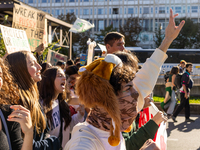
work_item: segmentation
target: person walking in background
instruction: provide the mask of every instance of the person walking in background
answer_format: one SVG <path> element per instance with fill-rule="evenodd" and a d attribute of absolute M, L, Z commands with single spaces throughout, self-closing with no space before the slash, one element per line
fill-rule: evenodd
<path fill-rule="evenodd" d="M 179 66 L 178 64 L 179 68 L 179 73 L 184 73 L 184 68 L 185 70 L 186 64 L 187 64 L 185 60 L 181 60 Z"/>
<path fill-rule="evenodd" d="M 173 114 L 172 116 L 172 120 L 175 122 L 177 122 L 176 118 L 177 116 L 183 108 L 184 106 L 185 108 L 185 121 L 188 122 L 193 122 L 195 121 L 189 118 L 190 116 L 190 108 L 189 101 L 190 93 L 190 89 L 191 89 L 193 84 L 193 80 L 191 79 L 191 75 L 190 75 L 192 71 L 192 63 L 187 63 L 186 66 L 186 70 L 184 74 L 182 76 L 181 80 L 182 86 L 180 90 L 181 100 L 180 104 L 176 110 Z"/>
<path fill-rule="evenodd" d="M 166 92 L 164 101 L 165 102 L 161 103 L 162 108 L 165 110 L 167 109 L 167 114 L 169 118 L 172 114 L 174 110 L 176 104 L 176 100 L 175 89 L 176 91 L 175 80 L 176 76 L 179 72 L 179 68 L 176 66 L 174 66 L 171 70 L 169 74 L 169 79 L 168 77 L 167 81 L 165 85 L 165 88 Z"/>

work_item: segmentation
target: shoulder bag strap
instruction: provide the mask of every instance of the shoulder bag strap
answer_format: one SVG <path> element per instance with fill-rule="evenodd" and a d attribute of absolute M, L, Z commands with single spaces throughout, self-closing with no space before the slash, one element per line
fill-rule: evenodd
<path fill-rule="evenodd" d="M 6 134 L 9 146 L 9 149 L 12 150 L 12 148 L 9 134 L 6 122 L 3 114 L 0 108 L 0 113 L 1 119 L 3 123 Z"/>
<path fill-rule="evenodd" d="M 60 114 L 60 122 L 61 122 L 59 135 L 58 138 L 61 144 L 61 148 L 59 149 L 62 149 L 62 144 L 63 134 L 62 130 L 63 132 L 63 119 L 61 113 Z M 60 111 L 60 102 L 59 104 L 59 113 Z"/>

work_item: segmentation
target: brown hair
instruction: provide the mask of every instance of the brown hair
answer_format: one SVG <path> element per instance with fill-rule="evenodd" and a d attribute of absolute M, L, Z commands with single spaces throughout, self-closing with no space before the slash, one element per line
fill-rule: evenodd
<path fill-rule="evenodd" d="M 62 69 L 59 67 L 54 67 L 50 68 L 44 72 L 43 77 L 40 83 L 39 90 L 40 96 L 43 102 L 42 105 L 43 103 L 44 110 L 48 120 L 50 121 L 51 125 L 53 124 L 52 113 L 52 102 L 55 96 L 55 89 L 54 82 L 56 78 L 58 69 Z M 66 97 L 66 93 L 65 92 L 58 94 L 58 98 L 60 110 L 60 116 L 64 119 L 65 123 L 64 129 L 66 129 L 68 125 L 69 125 L 71 121 L 70 110 L 68 105 L 65 101 Z"/>
<path fill-rule="evenodd" d="M 118 93 L 121 89 L 122 85 L 123 82 L 127 83 L 131 81 L 132 81 L 135 76 L 136 72 L 138 69 L 138 58 L 134 55 L 131 53 L 124 52 L 120 51 L 117 52 L 113 54 L 117 56 L 122 60 L 123 64 L 123 67 L 115 67 L 112 72 L 110 79 L 110 83 L 113 87 L 115 91 L 115 94 L 118 95 Z"/>
<path fill-rule="evenodd" d="M 178 66 L 173 66 L 170 72 L 171 75 L 176 74 L 180 73 L 179 72 L 179 70 Z"/>
<path fill-rule="evenodd" d="M 3 83 L 2 87 L 0 91 L 0 102 L 1 106 L 3 104 L 11 104 L 9 105 L 17 104 L 19 103 L 18 86 L 13 82 L 13 78 L 9 71 L 9 69 L 4 63 L 2 59 L 0 57 L 0 66 L 2 70 L 2 77 Z"/>
<path fill-rule="evenodd" d="M 32 79 L 28 71 L 26 58 L 29 53 L 31 54 L 30 52 L 24 51 L 20 51 L 22 52 L 17 52 L 10 54 L 6 57 L 6 61 L 8 62 L 8 66 L 10 69 L 10 71 L 14 78 L 16 84 L 18 85 L 19 89 L 19 93 L 20 99 L 19 104 L 30 110 L 31 113 L 32 123 L 36 127 L 36 131 L 38 134 L 42 132 L 43 132 L 46 127 L 46 122 L 43 114 L 41 110 L 41 107 L 39 103 L 39 96 L 36 82 Z"/>
<path fill-rule="evenodd" d="M 109 34 L 108 32 L 104 38 L 104 41 L 105 45 L 108 44 L 111 46 L 113 46 L 113 43 L 117 40 L 121 39 L 122 37 L 124 39 L 125 38 L 124 35 L 120 34 L 122 33 L 116 32 L 109 32 Z"/>

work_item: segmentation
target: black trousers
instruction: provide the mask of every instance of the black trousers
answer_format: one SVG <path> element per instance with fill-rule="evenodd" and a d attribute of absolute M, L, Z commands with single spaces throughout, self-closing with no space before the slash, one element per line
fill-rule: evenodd
<path fill-rule="evenodd" d="M 177 116 L 184 107 L 185 107 L 185 118 L 188 119 L 189 119 L 190 115 L 190 111 L 189 98 L 187 99 L 183 96 L 185 96 L 185 93 L 180 93 L 181 99 L 181 100 L 180 104 L 176 110 L 173 115 L 174 117 L 178 117 Z"/>

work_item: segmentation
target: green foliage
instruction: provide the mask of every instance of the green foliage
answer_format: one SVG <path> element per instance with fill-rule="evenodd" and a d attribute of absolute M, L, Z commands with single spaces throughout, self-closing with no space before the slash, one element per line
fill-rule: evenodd
<path fill-rule="evenodd" d="M 190 97 L 189 102 L 192 103 L 200 104 L 200 97 Z M 154 96 L 153 98 L 154 102 L 163 102 L 164 101 L 164 97 L 160 96 Z M 180 103 L 180 102 L 181 101 L 177 102 Z"/>
<path fill-rule="evenodd" d="M 158 48 L 161 44 L 164 38 L 164 36 L 162 32 L 161 26 L 161 24 L 159 28 L 155 33 L 154 40 L 156 48 L 157 46 Z"/>
<path fill-rule="evenodd" d="M 140 19 L 138 18 L 131 17 L 127 19 L 126 24 L 125 22 L 123 26 L 120 26 L 119 31 L 119 32 L 125 36 L 125 42 L 126 46 L 137 46 L 138 41 L 139 42 L 138 38 L 139 39 L 140 32 L 142 31 L 142 27 L 140 21 Z"/>
<path fill-rule="evenodd" d="M 2 33 L 0 33 L 0 57 L 3 57 L 5 55 L 6 51 L 5 45 L 3 40 Z M 6 15 L 5 14 L 3 22 L 0 24 L 5 25 L 7 25 L 8 21 L 8 17 L 10 16 Z"/>
<path fill-rule="evenodd" d="M 173 41 L 170 47 L 171 48 L 178 48 L 182 49 L 187 48 L 200 48 L 200 29 L 199 24 L 195 23 L 189 18 L 183 18 L 177 21 L 176 22 L 177 26 L 182 20 L 185 20 L 185 24 L 180 32 L 179 36 Z"/>
<path fill-rule="evenodd" d="M 52 42 L 54 43 L 50 43 L 49 42 L 48 47 L 45 48 L 42 54 L 42 56 L 41 54 L 38 58 L 37 56 L 37 61 L 43 63 L 47 62 L 47 58 L 48 52 L 49 49 L 54 51 L 59 52 L 59 51 L 61 48 L 62 47 L 58 47 L 55 45 L 59 42 Z M 36 57 L 36 52 L 34 54 Z"/>
<path fill-rule="evenodd" d="M 106 34 L 110 32 L 117 31 L 117 29 L 115 28 L 113 28 L 113 24 L 109 25 L 111 26 L 105 27 L 105 29 L 104 30 L 100 30 L 100 33 L 99 34 L 95 34 L 97 38 L 96 41 L 97 43 L 104 44 L 104 38 Z"/>
<path fill-rule="evenodd" d="M 85 31 L 87 32 L 80 33 L 81 39 L 80 37 L 79 44 L 81 47 L 79 49 L 81 54 L 82 53 L 86 53 L 86 52 L 88 48 L 87 42 L 90 37 L 91 33 L 90 35 L 90 31 Z"/>
<path fill-rule="evenodd" d="M 3 57 L 5 55 L 6 51 L 5 45 L 3 40 L 2 33 L 0 33 L 0 57 Z"/>
<path fill-rule="evenodd" d="M 72 45 L 78 44 L 80 52 L 81 53 L 86 53 L 86 52 L 88 48 L 87 44 L 86 43 L 89 37 L 90 39 L 91 37 L 90 38 L 91 34 L 89 30 L 85 31 L 87 32 L 77 33 L 72 33 Z M 59 15 L 58 18 L 59 19 L 71 24 L 75 24 L 74 23 L 76 20 L 77 19 L 75 14 L 73 13 L 68 13 L 65 15 Z M 73 50 L 73 46 L 72 49 L 72 56 L 73 58 L 77 57 L 78 53 Z M 64 55 L 67 52 L 66 47 L 64 50 L 62 47 L 61 51 L 64 52 L 65 52 Z M 69 29 L 70 28 L 66 29 L 69 30 Z"/>

